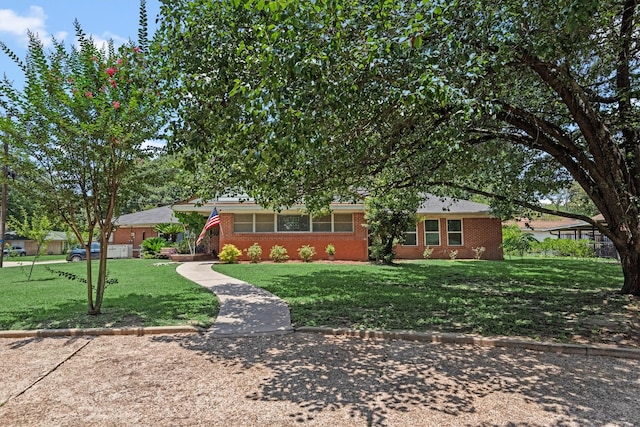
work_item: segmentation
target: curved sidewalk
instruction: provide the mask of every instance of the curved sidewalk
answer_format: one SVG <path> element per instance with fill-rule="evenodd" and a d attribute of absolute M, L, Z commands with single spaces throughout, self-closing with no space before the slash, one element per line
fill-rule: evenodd
<path fill-rule="evenodd" d="M 220 304 L 218 317 L 209 331 L 214 335 L 231 337 L 242 336 L 289 333 L 294 331 L 291 325 L 289 308 L 283 300 L 264 290 L 238 280 L 213 271 L 211 267 L 216 262 L 188 262 L 177 266 L 177 272 L 184 277 L 210 290 L 218 297 Z"/>

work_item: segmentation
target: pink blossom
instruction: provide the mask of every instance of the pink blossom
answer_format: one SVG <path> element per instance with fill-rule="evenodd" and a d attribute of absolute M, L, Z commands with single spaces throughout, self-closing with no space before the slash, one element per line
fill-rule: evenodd
<path fill-rule="evenodd" d="M 115 88 L 117 85 L 116 81 L 112 79 L 113 80 L 109 80 L 111 81 L 109 82 L 112 87 Z"/>
<path fill-rule="evenodd" d="M 133 47 L 133 52 L 137 53 L 141 53 L 141 49 L 138 47 Z"/>
<path fill-rule="evenodd" d="M 117 70 L 115 68 L 111 67 L 109 68 L 108 68 L 104 71 L 111 77 L 113 77 Z"/>
<path fill-rule="evenodd" d="M 123 63 L 123 59 L 121 58 L 120 57 L 117 61 L 117 65 L 121 65 Z"/>
<path fill-rule="evenodd" d="M 119 109 L 120 107 L 120 103 L 118 101 L 114 101 L 113 104 L 114 109 Z"/>
<path fill-rule="evenodd" d="M 86 93 L 85 91 L 85 97 L 89 98 L 93 98 L 93 93 L 91 91 L 87 91 Z"/>

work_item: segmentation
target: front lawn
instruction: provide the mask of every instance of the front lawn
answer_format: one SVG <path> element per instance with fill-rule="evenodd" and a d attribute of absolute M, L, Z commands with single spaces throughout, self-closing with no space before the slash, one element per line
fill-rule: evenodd
<path fill-rule="evenodd" d="M 211 292 L 185 279 L 177 273 L 175 264 L 161 263 L 156 260 L 125 259 L 108 261 L 108 277 L 119 281 L 107 286 L 101 316 L 87 316 L 86 285 L 51 273 L 48 269 L 67 272 L 85 277 L 86 266 L 85 262 L 41 265 L 35 265 L 31 280 L 27 280 L 31 263 L 26 263 L 21 267 L 7 267 L 0 269 L 0 329 L 80 328 L 95 327 L 123 327 L 189 325 L 209 327 L 217 315 L 218 301 Z M 97 262 L 92 262 L 94 266 L 97 274 Z"/>
<path fill-rule="evenodd" d="M 556 258 L 535 258 L 500 261 L 445 261 L 432 260 L 400 263 L 396 266 L 380 266 L 368 264 L 306 263 L 216 265 L 215 270 L 259 286 L 284 299 L 289 304 L 294 326 L 320 326 L 396 330 L 435 331 L 469 333 L 491 336 L 518 336 L 566 341 L 625 343 L 638 342 L 638 303 L 635 299 L 617 294 L 622 284 L 621 267 L 615 263 L 601 260 L 583 260 Z"/>

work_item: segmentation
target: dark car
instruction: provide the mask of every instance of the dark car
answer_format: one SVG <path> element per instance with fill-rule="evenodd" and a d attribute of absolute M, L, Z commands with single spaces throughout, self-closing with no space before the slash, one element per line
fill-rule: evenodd
<path fill-rule="evenodd" d="M 68 252 L 66 259 L 67 261 L 76 262 L 82 261 L 87 259 L 86 251 L 84 247 L 75 247 Z M 100 245 L 96 242 L 92 242 L 91 247 L 90 253 L 92 259 L 98 259 L 100 255 Z"/>
<path fill-rule="evenodd" d="M 6 257 L 7 255 L 14 256 L 26 256 L 26 250 L 23 248 L 19 246 L 14 246 L 9 250 L 6 249 L 8 248 L 4 248 L 3 253 Z"/>

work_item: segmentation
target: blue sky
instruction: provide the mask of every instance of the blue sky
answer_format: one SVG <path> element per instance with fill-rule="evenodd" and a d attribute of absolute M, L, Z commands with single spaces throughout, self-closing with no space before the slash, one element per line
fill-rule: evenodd
<path fill-rule="evenodd" d="M 106 1 L 90 0 L 0 0 L 0 39 L 23 60 L 25 58 L 27 43 L 27 30 L 37 33 L 45 44 L 50 42 L 52 36 L 69 44 L 75 44 L 73 21 L 77 18 L 86 33 L 92 35 L 97 44 L 112 38 L 117 45 L 130 39 L 137 40 L 140 0 L 110 0 Z M 5 54 L 0 52 L 0 74 L 5 74 L 16 83 L 22 80 L 19 70 Z M 150 37 L 153 31 L 160 4 L 160 0 L 147 0 Z"/>

